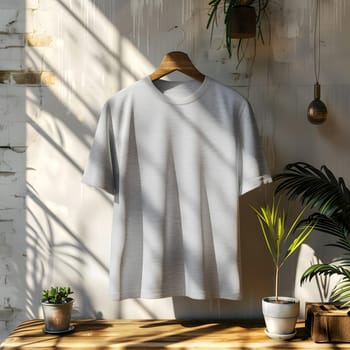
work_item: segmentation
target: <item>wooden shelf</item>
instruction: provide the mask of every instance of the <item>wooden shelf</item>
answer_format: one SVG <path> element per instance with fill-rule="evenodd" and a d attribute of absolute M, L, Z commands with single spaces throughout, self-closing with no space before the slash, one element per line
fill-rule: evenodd
<path fill-rule="evenodd" d="M 335 344 L 318 344 L 309 339 L 306 334 L 303 321 L 297 323 L 297 335 L 291 341 L 275 341 L 270 339 L 265 335 L 263 325 L 254 322 L 214 321 L 189 321 L 167 320 L 76 320 L 71 322 L 75 329 L 70 333 L 59 335 L 47 334 L 43 332 L 43 320 L 30 320 L 22 323 L 7 337 L 1 345 L 1 349 L 7 350 L 12 349 L 66 349 L 100 349 L 137 349 L 150 350 L 171 349 L 192 350 L 237 349 L 241 350 L 248 349 L 335 349 Z M 336 349 L 350 349 L 350 344 L 336 344 Z"/>

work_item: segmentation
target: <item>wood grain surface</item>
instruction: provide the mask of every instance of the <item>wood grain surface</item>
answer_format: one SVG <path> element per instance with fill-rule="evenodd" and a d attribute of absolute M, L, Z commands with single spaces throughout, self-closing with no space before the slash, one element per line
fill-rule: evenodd
<path fill-rule="evenodd" d="M 1 349 L 75 349 L 134 349 L 156 350 L 163 349 L 200 350 L 229 349 L 350 349 L 350 344 L 318 344 L 309 339 L 306 335 L 303 321 L 298 323 L 296 337 L 289 341 L 278 341 L 269 339 L 265 334 L 263 325 L 253 322 L 207 321 L 149 320 L 76 320 L 71 322 L 75 328 L 72 332 L 60 335 L 47 334 L 43 332 L 43 320 L 30 320 L 22 323 L 7 337 L 1 345 Z"/>

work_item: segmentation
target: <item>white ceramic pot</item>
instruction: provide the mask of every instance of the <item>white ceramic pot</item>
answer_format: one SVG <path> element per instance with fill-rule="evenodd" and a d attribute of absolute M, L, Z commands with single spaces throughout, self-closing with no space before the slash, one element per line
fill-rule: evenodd
<path fill-rule="evenodd" d="M 62 304 L 57 304 L 41 303 L 42 307 L 44 316 L 45 327 L 45 331 L 52 332 L 62 332 L 68 330 L 70 325 L 71 318 L 71 314 L 73 303 L 71 300 L 70 302 Z"/>
<path fill-rule="evenodd" d="M 266 327 L 266 334 L 272 338 L 284 339 L 288 339 L 289 335 L 292 336 L 295 334 L 295 326 L 299 313 L 300 307 L 300 303 L 296 298 L 288 297 L 279 297 L 277 303 L 275 297 L 266 297 L 262 299 L 262 309 L 265 321 Z"/>

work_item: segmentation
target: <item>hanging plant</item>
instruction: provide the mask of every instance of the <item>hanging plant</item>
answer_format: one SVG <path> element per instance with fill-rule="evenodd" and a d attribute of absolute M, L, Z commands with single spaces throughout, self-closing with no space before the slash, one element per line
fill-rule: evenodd
<path fill-rule="evenodd" d="M 225 35 L 226 47 L 230 58 L 232 55 L 232 39 L 238 39 L 237 52 L 237 58 L 239 63 L 242 59 L 241 54 L 241 44 L 243 39 L 254 37 L 260 38 L 263 43 L 264 43 L 261 26 L 262 20 L 270 0 L 212 0 L 208 3 L 210 8 L 208 16 L 207 29 L 211 28 L 211 32 L 213 32 L 214 25 L 217 24 L 217 17 L 218 11 L 221 11 L 221 3 L 223 6 L 223 11 L 225 16 L 224 20 L 226 31 Z"/>

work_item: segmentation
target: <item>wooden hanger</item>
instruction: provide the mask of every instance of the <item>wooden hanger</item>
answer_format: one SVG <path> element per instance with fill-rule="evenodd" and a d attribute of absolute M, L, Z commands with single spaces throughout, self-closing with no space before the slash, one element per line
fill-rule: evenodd
<path fill-rule="evenodd" d="M 178 71 L 192 78 L 201 82 L 205 79 L 205 75 L 198 71 L 196 67 L 195 67 L 186 53 L 179 51 L 173 51 L 166 54 L 163 58 L 160 64 L 156 69 L 150 76 L 152 81 L 159 79 L 164 76 L 174 71 Z"/>

